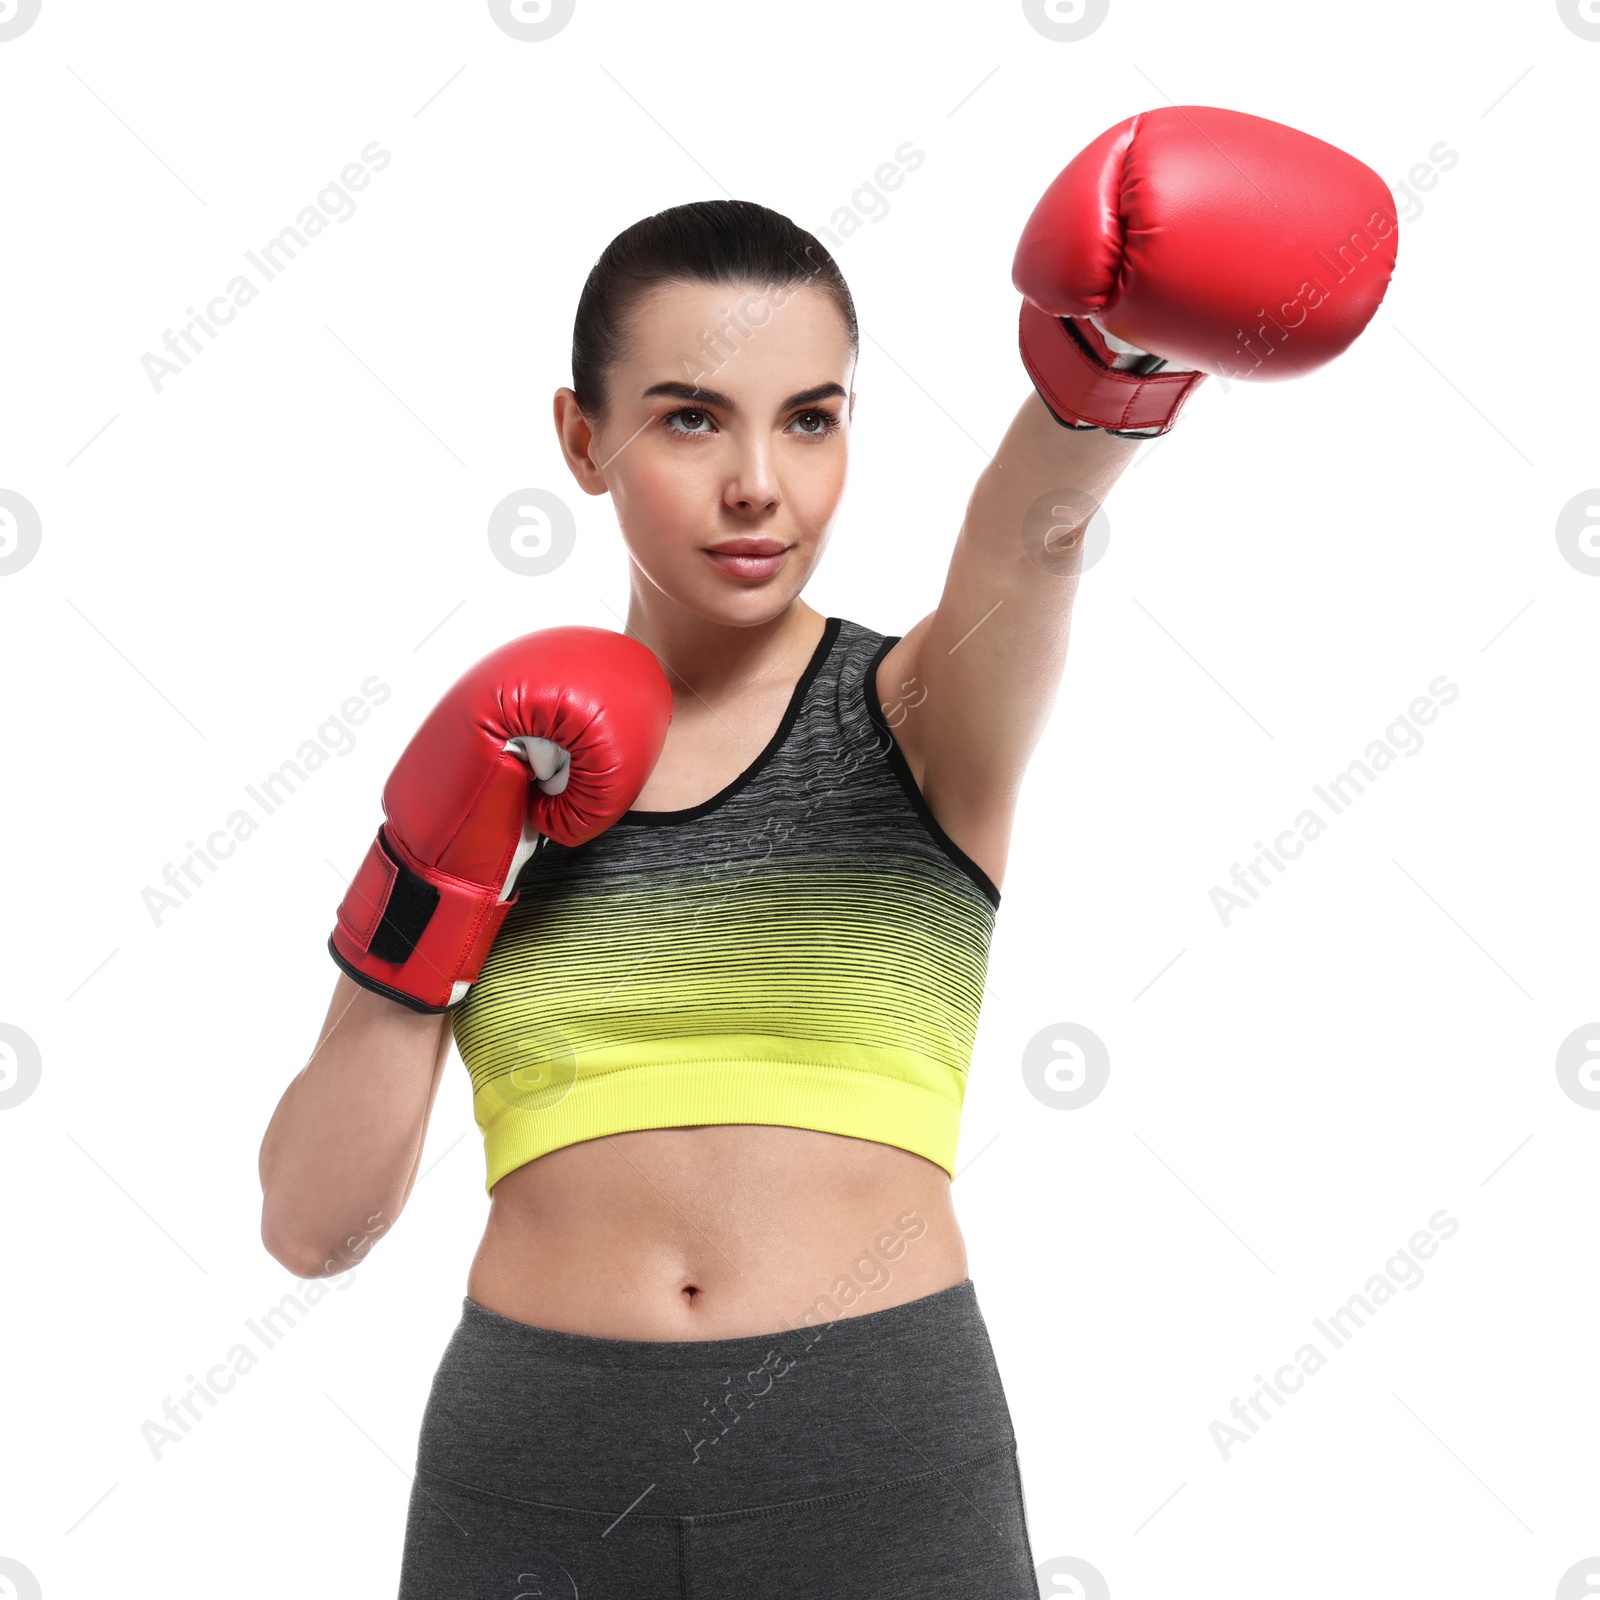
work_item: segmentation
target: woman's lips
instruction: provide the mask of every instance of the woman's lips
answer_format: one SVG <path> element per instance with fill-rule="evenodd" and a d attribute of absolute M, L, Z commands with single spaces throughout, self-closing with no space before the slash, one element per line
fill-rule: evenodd
<path fill-rule="evenodd" d="M 708 548 L 705 552 L 722 571 L 734 577 L 747 580 L 767 579 L 781 569 L 790 550 L 786 547 L 769 554 L 739 554 L 734 551 Z"/>

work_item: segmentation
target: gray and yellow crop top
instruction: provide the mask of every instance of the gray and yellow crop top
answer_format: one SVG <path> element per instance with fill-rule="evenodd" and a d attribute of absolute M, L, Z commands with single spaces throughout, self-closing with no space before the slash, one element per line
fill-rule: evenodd
<path fill-rule="evenodd" d="M 722 1123 L 778 1124 L 857 1137 L 916 1152 L 954 1174 L 958 1129 L 1000 891 L 933 818 L 891 733 L 876 691 L 876 667 L 898 638 L 831 616 L 772 739 L 740 775 L 705 803 L 673 811 L 633 811 L 577 849 L 547 841 L 522 871 L 514 905 L 468 998 L 452 1013 L 454 1037 L 473 1082 L 475 1116 L 485 1138 L 488 1186 L 541 1154 L 617 1131 Z"/>

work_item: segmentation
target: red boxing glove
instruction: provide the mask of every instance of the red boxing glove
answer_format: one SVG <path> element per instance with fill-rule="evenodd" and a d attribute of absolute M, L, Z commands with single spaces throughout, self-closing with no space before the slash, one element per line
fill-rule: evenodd
<path fill-rule="evenodd" d="M 1013 283 L 1024 295 L 1019 336 L 1023 361 L 1042 398 L 1061 423 L 1146 438 L 1169 430 L 1186 398 L 1208 375 L 1249 380 L 1287 379 L 1311 371 L 1341 353 L 1366 326 L 1386 292 L 1396 257 L 1398 225 L 1389 188 L 1373 170 L 1336 147 L 1283 124 L 1222 108 L 1187 106 L 1143 112 L 1107 130 L 1076 156 L 1047 189 L 1023 230 L 1013 263 Z"/>
<path fill-rule="evenodd" d="M 489 654 L 462 676 L 427 717 L 400 756 L 382 792 L 386 820 L 344 897 L 328 947 L 335 961 L 354 981 L 420 1012 L 443 1012 L 464 999 L 515 899 L 511 892 L 523 865 L 546 837 L 574 847 L 599 835 L 632 806 L 661 754 L 672 715 L 671 689 L 656 655 L 636 640 L 606 629 L 567 625 L 524 635 Z"/>

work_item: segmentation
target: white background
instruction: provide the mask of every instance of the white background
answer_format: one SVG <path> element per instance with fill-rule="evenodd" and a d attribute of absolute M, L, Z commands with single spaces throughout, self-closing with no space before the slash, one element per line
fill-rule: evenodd
<path fill-rule="evenodd" d="M 608 503 L 575 492 L 549 426 L 582 278 L 610 236 L 649 211 L 719 193 L 761 200 L 816 230 L 880 205 L 861 185 L 909 139 L 927 158 L 837 250 L 863 322 L 851 486 L 810 603 L 898 634 L 934 605 L 967 491 L 1024 395 L 1009 267 L 1018 229 L 1052 175 L 1107 125 L 1168 101 L 1229 106 L 1293 124 L 1355 153 L 1394 185 L 1403 225 L 1394 286 L 1366 334 L 1340 360 L 1296 384 L 1208 386 L 1113 491 L 1110 550 L 1083 580 L 1066 679 L 1019 812 L 964 1122 L 956 1201 L 1014 1415 L 1044 1593 L 1095 1594 L 1055 1562 L 1091 1563 L 1111 1596 L 1553 1595 L 1573 1564 L 1597 1556 L 1596 1095 L 1562 1092 L 1557 1048 L 1596 1020 L 1595 645 L 1600 579 L 1562 556 L 1558 514 L 1595 483 L 1596 86 L 1600 53 L 1551 3 L 1324 7 L 1119 0 L 1088 38 L 1052 42 L 1017 5 L 687 6 L 586 1 L 553 39 L 517 42 L 484 6 L 44 5 L 36 24 L 0 47 L 0 485 L 38 509 L 40 553 L 0 582 L 6 914 L 0 921 L 0 1019 L 39 1048 L 39 1087 L 0 1114 L 4 1281 L 0 1550 L 44 1595 L 392 1594 L 419 1418 L 487 1210 L 466 1072 L 453 1060 L 401 1224 L 159 1461 L 140 1431 L 296 1283 L 259 1245 L 258 1143 L 274 1104 L 311 1049 L 336 972 L 323 949 L 337 900 L 376 827 L 382 779 L 418 721 L 460 670 L 507 637 L 562 622 L 620 625 L 627 573 Z M 393 160 L 322 235 L 158 394 L 140 360 L 375 139 Z M 154 923 L 140 896 L 377 673 L 390 699 L 182 908 Z M 1209 895 L 1444 674 L 1459 698 L 1228 927 Z M 1460 1227 L 1402 1290 L 1227 1461 L 1209 1431 L 1444 1208 Z M 527 486 L 561 493 L 578 519 L 577 551 L 549 577 L 514 576 L 489 550 L 489 510 Z M 1026 1042 L 1064 1021 L 1095 1031 L 1111 1053 L 1109 1086 L 1081 1110 L 1042 1104 L 1022 1077 Z M 1458 158 L 1423 192 L 1408 177 L 1441 144 Z"/>

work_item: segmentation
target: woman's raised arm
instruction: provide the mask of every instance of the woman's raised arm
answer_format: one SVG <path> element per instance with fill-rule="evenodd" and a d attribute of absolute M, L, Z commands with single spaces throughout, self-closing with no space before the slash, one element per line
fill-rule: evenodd
<path fill-rule="evenodd" d="M 1019 347 L 1037 392 L 1024 403 L 969 501 L 939 606 L 908 632 L 884 661 L 883 702 L 904 707 L 895 735 L 927 802 L 947 830 L 994 875 L 1004 858 L 1017 788 L 1059 690 L 1087 526 L 1142 439 L 1165 433 L 1205 377 L 1252 380 L 1299 376 L 1340 354 L 1366 326 L 1387 289 L 1396 254 L 1398 227 L 1389 190 L 1375 171 L 1332 145 L 1277 122 L 1219 108 L 1170 106 L 1127 119 L 1094 139 L 1053 181 L 1025 225 L 1014 261 L 1013 281 L 1023 295 Z"/>

